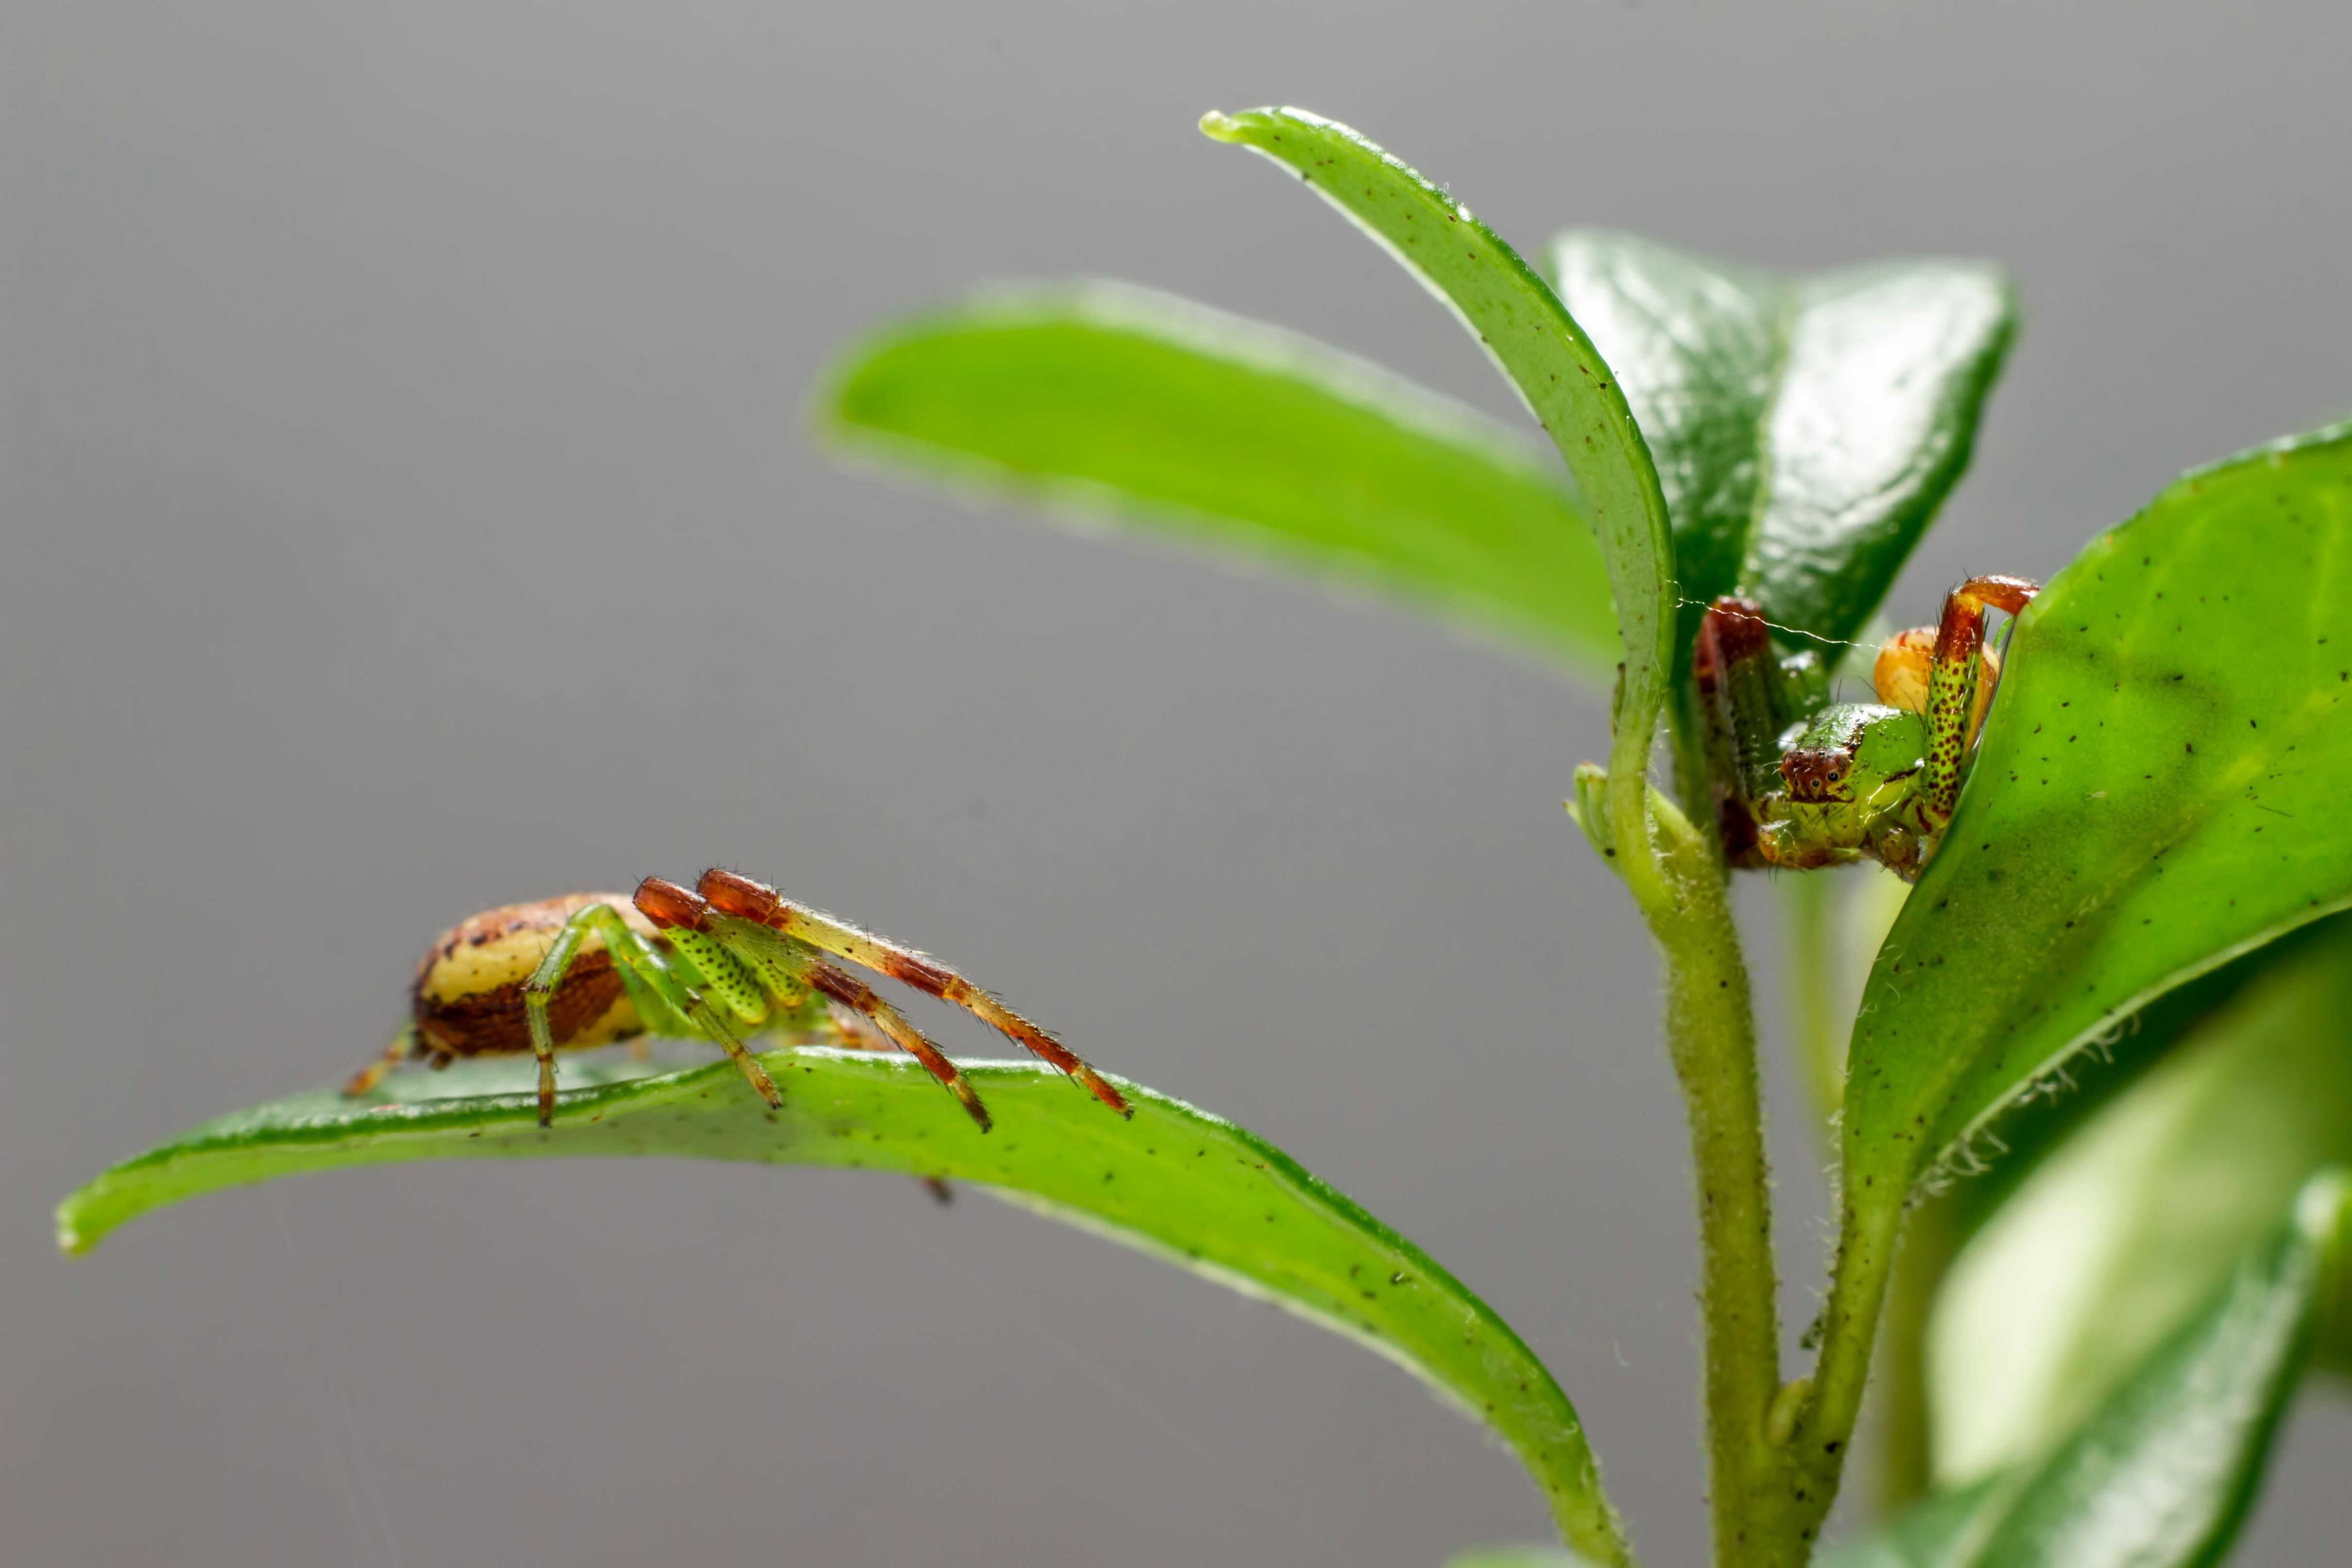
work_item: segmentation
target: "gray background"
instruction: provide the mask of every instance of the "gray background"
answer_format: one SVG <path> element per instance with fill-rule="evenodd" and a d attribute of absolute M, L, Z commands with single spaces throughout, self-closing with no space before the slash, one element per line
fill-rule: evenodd
<path fill-rule="evenodd" d="M 1769 265 L 1948 251 L 2011 264 L 2031 316 L 1969 482 L 1894 601 L 1916 616 L 1962 568 L 2044 573 L 2185 466 L 2352 408 L 2350 29 L 2330 6 L 1624 7 L 1613 5 L 541 4 L 16 4 L 0 21 L 0 1552 L 10 1563 L 1430 1563 L 1473 1539 L 1539 1536 L 1545 1519 L 1515 1465 L 1391 1367 L 1258 1304 L 977 1198 L 940 1212 L 903 1181 L 662 1164 L 348 1171 L 208 1200 L 137 1227 L 79 1263 L 50 1255 L 48 1205 L 106 1162 L 202 1117 L 343 1072 L 383 1038 L 425 938 L 480 905 L 730 862 L 949 957 L 1120 1071 L 1244 1120 L 1427 1245 L 1529 1336 L 1580 1405 L 1654 1564 L 1702 1556 L 1680 1121 L 1655 1038 L 1654 965 L 1627 907 L 1559 812 L 1571 766 L 1604 744 L 1590 696 L 1415 622 L 1150 552 L 1107 548 L 835 473 L 796 434 L 795 405 L 828 351 L 861 325 L 981 280 L 1095 271 L 1303 328 L 1517 418 L 1473 345 L 1391 263 L 1274 172 L 1193 132 L 1202 109 L 1292 100 L 1364 127 L 1529 246 L 1561 223 L 1607 222 Z M 2247 1561 L 2307 1564 L 2352 1531 L 2352 1420 L 2333 1393 L 2305 1404 Z M 1824 1207 L 1816 1156 L 1788 1112 L 1779 1134 L 1792 1317 L 1808 1316 Z M 980 1031 L 927 1010 L 954 1049 L 994 1053 Z"/>

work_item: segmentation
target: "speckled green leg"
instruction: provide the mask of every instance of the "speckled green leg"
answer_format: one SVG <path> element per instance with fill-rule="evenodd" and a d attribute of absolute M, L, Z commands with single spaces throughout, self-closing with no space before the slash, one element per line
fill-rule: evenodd
<path fill-rule="evenodd" d="M 1997 608 L 2012 615 L 2021 612 L 2038 591 L 2038 585 L 2021 579 L 1990 576 L 1969 579 L 1954 589 L 1947 600 L 1937 635 L 1930 674 L 1927 713 L 1929 741 L 1922 781 L 1923 810 L 1930 838 L 1939 833 L 1955 810 L 1964 776 L 1987 608 Z"/>
<path fill-rule="evenodd" d="M 640 1019 L 652 1032 L 698 1036 L 719 1046 L 770 1106 L 781 1106 L 781 1097 L 766 1071 L 747 1051 L 720 1011 L 681 971 L 681 966 L 661 954 L 609 905 L 596 904 L 583 908 L 568 919 L 524 988 L 526 1019 L 539 1068 L 539 1116 L 541 1126 L 551 1124 L 556 1081 L 549 1001 L 589 935 L 601 936 Z"/>

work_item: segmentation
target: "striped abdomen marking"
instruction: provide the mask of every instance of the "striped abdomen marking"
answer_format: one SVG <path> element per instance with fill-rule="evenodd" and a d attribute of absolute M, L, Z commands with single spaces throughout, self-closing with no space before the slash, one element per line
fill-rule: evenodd
<path fill-rule="evenodd" d="M 579 894 L 485 911 L 451 928 L 436 940 L 420 963 L 412 988 L 412 1009 L 422 1053 L 466 1056 L 526 1053 L 531 1051 L 522 988 L 563 924 L 579 909 L 600 903 L 621 909 L 624 917 L 650 935 L 653 930 L 616 894 Z M 553 1039 L 562 1049 L 587 1049 L 639 1035 L 645 1031 L 600 937 L 591 936 L 549 1003 Z"/>

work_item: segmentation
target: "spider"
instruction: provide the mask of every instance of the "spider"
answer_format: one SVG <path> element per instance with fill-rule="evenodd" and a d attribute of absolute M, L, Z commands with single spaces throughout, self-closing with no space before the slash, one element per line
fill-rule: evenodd
<path fill-rule="evenodd" d="M 492 909 L 463 921 L 436 939 L 416 968 L 410 1018 L 380 1056 L 343 1085 L 347 1096 L 366 1093 L 404 1060 L 424 1059 L 436 1071 L 458 1057 L 532 1052 L 537 1057 L 539 1123 L 552 1124 L 557 1053 L 652 1035 L 705 1039 L 719 1047 L 772 1108 L 782 1103 L 772 1078 L 742 1042 L 745 1036 L 797 1032 L 871 1048 L 867 1027 L 916 1058 L 961 1103 L 983 1133 L 992 1125 L 987 1109 L 944 1053 L 863 981 L 828 959 L 843 958 L 961 1007 L 1072 1078 L 1120 1115 L 1133 1114 L 1121 1092 L 1047 1032 L 925 956 L 784 900 L 772 887 L 713 867 L 693 890 L 647 877 L 628 900 L 613 894 L 578 894 Z"/>
<path fill-rule="evenodd" d="M 2016 615 L 2034 598 L 2040 585 L 2016 577 L 1969 578 L 1948 595 L 1938 627 L 1907 630 L 1885 640 L 1874 664 L 1873 683 L 1882 706 L 1830 703 L 1827 674 L 1816 653 L 1775 657 L 1759 605 L 1735 596 L 1717 599 L 1702 617 L 1693 664 L 1726 854 L 1735 865 L 1806 869 L 1870 858 L 1915 881 L 1953 817 L 1972 747 L 2000 673 L 1997 655 L 1983 644 L 1987 609 Z"/>

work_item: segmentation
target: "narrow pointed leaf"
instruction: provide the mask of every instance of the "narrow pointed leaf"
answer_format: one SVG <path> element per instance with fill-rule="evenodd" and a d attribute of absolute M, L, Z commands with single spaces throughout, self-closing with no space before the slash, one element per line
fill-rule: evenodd
<path fill-rule="evenodd" d="M 2245 1249 L 2264 1235 L 2315 1172 L 2352 1166 L 2352 921 L 2339 915 L 2295 940 L 2158 1062 L 2052 1153 L 1963 1251 L 1939 1294 L 1929 1340 L 1937 1479 L 1962 1484 L 2008 1467 L 2069 1432 L 2228 1279 Z"/>
<path fill-rule="evenodd" d="M 1554 463 L 1527 437 L 1468 408 L 1309 339 L 1168 296 L 1105 282 L 992 293 L 890 327 L 850 347 L 836 362 L 815 404 L 821 432 L 846 452 L 974 494 L 1034 503 L 1066 519 L 1177 540 L 1345 586 L 1390 593 L 1476 632 L 1499 634 L 1594 681 L 1607 680 L 1618 657 L 1614 613 L 1599 550 Z"/>
<path fill-rule="evenodd" d="M 1213 139 L 1244 145 L 1286 167 L 1383 246 L 1457 314 L 1510 380 L 1563 456 L 1605 559 L 1619 618 L 1624 667 L 1614 710 L 1610 800 L 1622 842 L 1644 821 L 1642 780 L 1666 694 L 1675 622 L 1674 559 L 1664 499 L 1646 445 L 1613 372 L 1547 284 L 1508 246 L 1438 186 L 1350 129 L 1287 107 L 1205 116 L 1202 129 Z M 1628 875 L 1647 876 L 1646 863 L 1629 854 L 1619 865 Z"/>
<path fill-rule="evenodd" d="M 2314 1320 L 2343 1283 L 2342 1236 L 2348 1211 L 2345 1177 L 2330 1174 L 2302 1192 L 2284 1238 L 2258 1250 L 2074 1433 L 2044 1454 L 1969 1492 L 1930 1500 L 1885 1535 L 1840 1549 L 1826 1560 L 1831 1568 L 2202 1568 L 2221 1561 L 2251 1506 L 2272 1441 L 2304 1364 Z"/>
<path fill-rule="evenodd" d="M 1466 1549 L 1449 1559 L 1445 1568 L 1590 1568 L 1589 1560 L 1549 1545 L 1496 1545 Z"/>
<path fill-rule="evenodd" d="M 664 1156 L 884 1170 L 979 1183 L 1012 1201 L 1153 1253 L 1341 1333 L 1412 1371 L 1509 1443 L 1543 1491 L 1567 1539 L 1603 1564 L 1623 1563 L 1625 1549 L 1577 1416 L 1539 1360 L 1491 1310 L 1425 1254 L 1261 1138 L 1175 1100 L 1122 1082 L 1136 1112 L 1131 1121 L 1114 1116 L 1050 1071 L 1024 1063 L 969 1063 L 965 1071 L 996 1116 L 996 1131 L 983 1135 L 919 1068 L 897 1057 L 803 1048 L 761 1056 L 787 1099 L 782 1112 L 770 1113 L 727 1062 L 642 1077 L 591 1065 L 567 1067 L 569 1082 L 551 1130 L 539 1129 L 528 1064 L 462 1065 L 431 1080 L 397 1076 L 391 1083 L 404 1097 L 427 1088 L 437 1096 L 384 1103 L 317 1092 L 262 1106 L 203 1125 L 102 1175 L 60 1205 L 58 1235 L 67 1251 L 86 1251 L 113 1228 L 147 1211 L 201 1194 L 310 1170 L 416 1160 Z"/>
<path fill-rule="evenodd" d="M 1579 229 L 1556 239 L 1550 258 L 1561 298 L 1616 371 L 1655 462 L 1674 524 L 1687 647 L 1704 602 L 1734 591 L 1759 599 L 1773 624 L 1835 643 L 1854 637 L 1870 616 L 1967 464 L 1983 404 L 2014 331 L 2015 302 L 2006 277 L 1989 264 L 1937 259 L 1893 261 L 1795 277 L 1732 267 L 1625 234 Z"/>
<path fill-rule="evenodd" d="M 2352 816 L 2340 808 L 2352 755 L 2352 429 L 2338 429 L 2239 457 L 2179 481 L 2137 517 L 2093 542 L 2020 617 L 2004 678 L 1955 821 L 1879 953 L 1853 1040 L 1843 1102 L 1848 1266 L 1859 1279 L 1883 1270 L 1906 1197 L 1921 1173 L 2154 997 L 2352 901 Z"/>

